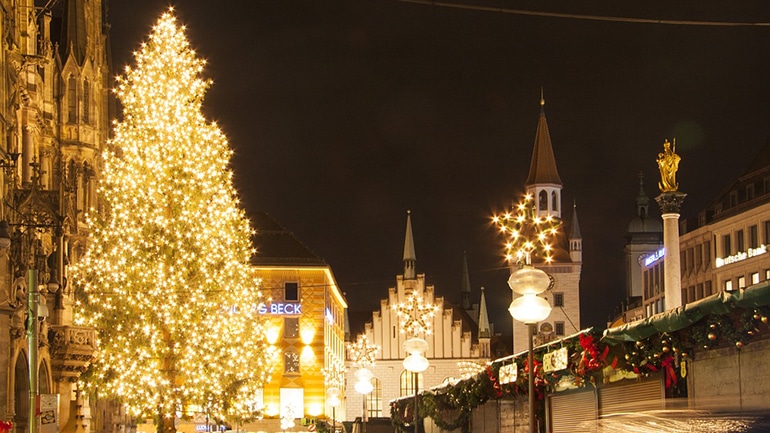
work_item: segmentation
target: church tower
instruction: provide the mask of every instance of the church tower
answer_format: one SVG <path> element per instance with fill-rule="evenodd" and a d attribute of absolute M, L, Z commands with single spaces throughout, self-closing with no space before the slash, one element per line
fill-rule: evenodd
<path fill-rule="evenodd" d="M 532 265 L 550 274 L 554 282 L 552 289 L 541 295 L 551 303 L 552 310 L 550 316 L 545 320 L 537 324 L 537 329 L 533 338 L 536 345 L 561 338 L 580 330 L 580 291 L 579 286 L 582 267 L 582 237 L 578 223 L 576 207 L 573 206 L 572 218 L 569 235 L 564 231 L 568 228 L 561 226 L 553 262 L 549 264 L 536 261 Z M 528 194 L 532 195 L 538 216 L 551 216 L 563 220 L 561 200 L 562 182 L 559 176 L 549 130 L 544 109 L 545 102 L 541 93 L 540 110 L 530 168 L 525 187 Z M 513 320 L 513 353 L 519 353 L 528 349 L 528 328 L 523 323 Z"/>
<path fill-rule="evenodd" d="M 535 138 L 529 173 L 525 184 L 526 192 L 532 195 L 538 216 L 550 215 L 561 219 L 561 197 L 562 183 L 557 170 L 550 134 L 544 110 L 545 101 L 541 93 L 540 104 L 541 108 Z"/>
<path fill-rule="evenodd" d="M 636 199 L 636 215 L 628 224 L 625 236 L 626 244 L 624 248 L 626 267 L 626 304 L 630 305 L 637 300 L 641 300 L 643 294 L 642 277 L 643 260 L 653 254 L 663 246 L 663 228 L 659 219 L 650 217 L 649 208 L 649 199 L 644 190 L 644 177 L 641 171 L 638 176 L 639 190 Z"/>

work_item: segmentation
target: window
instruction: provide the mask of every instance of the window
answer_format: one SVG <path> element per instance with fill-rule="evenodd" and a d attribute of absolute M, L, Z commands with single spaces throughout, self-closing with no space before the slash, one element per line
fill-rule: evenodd
<path fill-rule="evenodd" d="M 732 291 L 733 289 L 733 284 L 732 280 L 726 280 L 724 283 L 724 290 L 727 291 Z"/>
<path fill-rule="evenodd" d="M 284 373 L 291 374 L 298 374 L 300 371 L 300 358 L 297 352 L 290 351 L 286 351 L 284 354 Z"/>
<path fill-rule="evenodd" d="M 380 380 L 376 378 L 372 378 L 371 382 L 373 386 L 373 390 L 366 397 L 367 401 L 366 401 L 368 412 L 368 417 L 382 417 L 382 408 L 381 404 L 382 400 L 382 385 Z"/>
<path fill-rule="evenodd" d="M 286 282 L 284 285 L 285 294 L 284 292 L 284 301 L 299 301 L 299 292 L 298 283 L 294 282 Z"/>
<path fill-rule="evenodd" d="M 699 283 L 698 285 L 697 283 L 696 294 L 697 299 L 701 299 L 704 298 L 704 287 L 703 283 Z"/>
<path fill-rule="evenodd" d="M 691 302 L 696 300 L 697 299 L 695 296 L 695 286 L 690 286 L 688 289 L 688 302 Z"/>
<path fill-rule="evenodd" d="M 555 190 L 552 193 L 552 210 L 556 212 L 560 211 L 559 210 L 559 209 L 558 202 L 559 204 L 558 196 Z"/>
<path fill-rule="evenodd" d="M 770 269 L 766 269 L 765 272 L 765 280 L 770 280 Z"/>
<path fill-rule="evenodd" d="M 763 224 L 764 231 L 763 234 L 763 243 L 766 245 L 770 245 L 770 221 L 764 221 Z"/>
<path fill-rule="evenodd" d="M 414 373 L 404 370 L 400 377 L 400 397 L 412 396 L 416 395 L 415 394 Z M 421 373 L 417 373 L 417 390 L 421 389 L 423 384 L 423 376 Z"/>
<path fill-rule="evenodd" d="M 682 288 L 681 291 L 681 299 L 683 304 L 685 304 L 692 301 L 692 299 L 688 299 L 688 292 L 687 288 Z"/>
<path fill-rule="evenodd" d="M 546 191 L 541 191 L 539 194 L 539 203 L 538 210 L 543 211 L 547 211 L 548 209 L 548 195 Z"/>
<path fill-rule="evenodd" d="M 554 293 L 554 307 L 563 307 L 564 305 L 564 294 L 562 293 Z"/>
<path fill-rule="evenodd" d="M 723 249 L 722 256 L 725 257 L 729 256 L 732 254 L 731 249 L 731 237 L 728 233 L 727 235 L 723 235 Z"/>
<path fill-rule="evenodd" d="M 740 276 L 737 278 L 738 288 L 741 289 L 742 289 L 746 287 L 746 281 L 745 276 Z"/>
<path fill-rule="evenodd" d="M 562 322 L 556 321 L 558 322 L 554 322 L 555 328 L 555 334 L 561 336 L 565 335 L 565 326 L 564 322 Z"/>
<path fill-rule="evenodd" d="M 706 269 L 710 266 L 711 252 L 711 242 L 709 241 L 705 241 L 703 250 L 704 256 L 704 269 Z"/>
<path fill-rule="evenodd" d="M 750 274 L 751 284 L 756 284 L 760 282 L 759 273 L 757 272 L 755 272 Z"/>
<path fill-rule="evenodd" d="M 748 200 L 752 200 L 754 197 L 754 185 L 752 184 L 748 184 L 750 185 L 746 185 L 746 199 Z"/>
<path fill-rule="evenodd" d="M 712 282 L 711 281 L 707 281 L 704 283 L 705 289 L 705 296 L 709 296 L 713 294 L 712 286 Z"/>
<path fill-rule="evenodd" d="M 743 231 L 742 229 L 737 231 L 735 236 L 736 238 L 736 252 L 741 252 L 745 251 L 744 236 L 744 229 Z"/>
<path fill-rule="evenodd" d="M 758 243 L 758 229 L 757 225 L 753 225 L 749 227 L 749 248 L 757 248 L 759 244 Z"/>
<path fill-rule="evenodd" d="M 75 123 L 77 120 L 77 82 L 74 76 L 70 75 L 68 79 L 67 90 L 68 123 Z"/>
<path fill-rule="evenodd" d="M 83 86 L 83 122 L 87 124 L 89 123 L 90 99 L 89 101 L 90 91 L 90 82 L 86 79 Z"/>
<path fill-rule="evenodd" d="M 696 271 L 697 271 L 701 270 L 703 261 L 703 247 L 701 244 L 697 244 L 695 248 L 695 267 Z"/>
<path fill-rule="evenodd" d="M 284 317 L 284 338 L 299 338 L 299 317 Z"/>

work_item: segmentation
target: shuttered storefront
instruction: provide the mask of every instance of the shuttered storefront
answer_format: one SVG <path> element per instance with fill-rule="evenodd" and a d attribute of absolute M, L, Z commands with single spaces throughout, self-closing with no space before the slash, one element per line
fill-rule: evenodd
<path fill-rule="evenodd" d="M 549 408 L 548 420 L 550 420 L 550 433 L 557 433 L 595 432 L 597 424 L 597 402 L 595 390 L 592 386 L 578 391 L 553 394 L 548 398 Z"/>
<path fill-rule="evenodd" d="M 665 392 L 663 382 L 660 376 L 656 376 L 639 382 L 627 380 L 621 381 L 620 383 L 601 387 L 599 390 L 599 412 L 600 416 L 652 410 L 661 410 L 665 409 Z"/>

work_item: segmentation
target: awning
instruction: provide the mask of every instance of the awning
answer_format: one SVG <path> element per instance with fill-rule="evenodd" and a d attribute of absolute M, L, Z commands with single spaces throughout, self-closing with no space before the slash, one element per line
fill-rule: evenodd
<path fill-rule="evenodd" d="M 632 341 L 639 341 L 657 333 L 677 331 L 692 325 L 708 315 L 715 314 L 727 314 L 739 308 L 744 309 L 752 309 L 764 306 L 770 305 L 770 281 L 765 281 L 744 289 L 732 292 L 722 292 L 665 312 L 657 314 L 648 318 L 604 330 L 602 340 L 610 344 Z"/>

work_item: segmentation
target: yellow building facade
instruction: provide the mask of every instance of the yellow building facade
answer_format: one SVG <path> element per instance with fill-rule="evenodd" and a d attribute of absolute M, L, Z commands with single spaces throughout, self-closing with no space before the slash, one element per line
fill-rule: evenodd
<path fill-rule="evenodd" d="M 329 265 L 305 246 L 293 235 L 266 213 L 250 214 L 251 223 L 257 232 L 253 242 L 257 250 L 252 263 L 262 281 L 262 291 L 269 299 L 260 312 L 267 324 L 267 339 L 276 349 L 275 363 L 271 380 L 264 386 L 263 394 L 259 397 L 263 419 L 246 427 L 246 431 L 261 431 L 276 432 L 290 429 L 281 427 L 281 421 L 298 424 L 312 420 L 334 424 L 345 418 L 344 402 L 344 341 L 346 301 L 339 288 Z"/>

